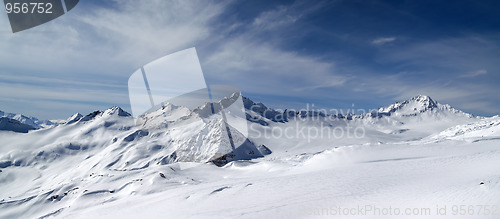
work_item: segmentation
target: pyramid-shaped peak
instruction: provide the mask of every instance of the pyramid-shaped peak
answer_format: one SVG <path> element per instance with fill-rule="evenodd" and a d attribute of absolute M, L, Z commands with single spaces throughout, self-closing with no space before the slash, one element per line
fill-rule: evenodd
<path fill-rule="evenodd" d="M 66 120 L 68 121 L 72 121 L 77 120 L 83 117 L 83 115 L 79 113 L 76 113 L 74 114 L 70 117 Z"/>
<path fill-rule="evenodd" d="M 414 109 L 422 112 L 423 111 L 427 111 L 425 110 L 435 108 L 437 107 L 437 103 L 430 97 L 425 95 L 419 95 L 417 96 L 412 98 L 402 103 L 406 105 L 411 105 Z"/>
<path fill-rule="evenodd" d="M 437 103 L 428 96 L 424 95 L 419 95 L 412 98 L 402 102 L 397 102 L 387 107 L 380 108 L 377 112 L 386 113 L 394 113 L 397 111 L 405 114 L 409 113 L 411 114 L 417 112 L 423 112 L 437 107 Z"/>
<path fill-rule="evenodd" d="M 413 101 L 421 103 L 427 106 L 428 106 L 428 108 L 436 107 L 437 105 L 435 101 L 430 97 L 425 95 L 419 95 L 415 97 L 414 97 L 407 101 L 409 102 Z"/>
<path fill-rule="evenodd" d="M 117 106 L 114 106 L 110 108 L 105 111 L 104 113 L 108 115 L 115 115 L 122 116 L 126 117 L 131 115 L 129 113 L 125 111 L 121 108 Z"/>

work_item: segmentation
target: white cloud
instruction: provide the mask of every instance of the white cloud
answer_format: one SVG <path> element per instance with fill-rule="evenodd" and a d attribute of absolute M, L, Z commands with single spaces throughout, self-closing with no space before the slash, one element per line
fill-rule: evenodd
<path fill-rule="evenodd" d="M 105 70 L 107 74 L 124 74 L 119 70 L 135 68 L 163 55 L 194 46 L 196 42 L 208 38 L 212 32 L 210 22 L 223 12 L 225 5 L 221 3 L 212 4 L 208 1 L 149 1 L 145 5 L 141 1 L 129 0 L 113 2 L 115 8 L 103 7 L 85 8 L 88 10 L 74 10 L 55 20 L 31 29 L 14 34 L 4 34 L 0 44 L 2 51 L 0 55 L 0 67 L 7 68 L 23 69 L 33 71 L 58 72 L 54 75 L 61 74 L 60 70 L 88 69 L 85 74 L 101 75 Z"/>
<path fill-rule="evenodd" d="M 498 55 L 499 47 L 496 41 L 498 35 L 486 36 L 469 35 L 451 38 L 444 38 L 437 40 L 415 40 L 401 46 L 386 49 L 375 56 L 375 61 L 387 65 L 395 65 L 395 71 L 408 71 L 403 74 L 390 76 L 374 73 L 367 75 L 361 87 L 362 92 L 371 91 L 383 96 L 392 98 L 397 101 L 420 94 L 426 94 L 441 102 L 446 103 L 469 112 L 482 113 L 498 113 L 500 99 L 498 95 L 498 87 L 494 75 L 488 73 L 486 69 L 498 69 Z M 476 82 L 460 80 L 456 78 L 468 78 L 486 75 L 493 80 L 485 82 Z M 457 75 L 457 73 L 471 68 L 478 70 Z M 371 72 L 372 69 L 362 69 L 362 71 Z"/>
<path fill-rule="evenodd" d="M 243 90 L 251 91 L 254 93 L 290 96 L 305 95 L 302 91 L 307 90 L 312 90 L 324 87 L 331 87 L 340 86 L 346 82 L 349 78 L 335 73 L 335 67 L 333 63 L 322 61 L 313 57 L 306 56 L 293 52 L 284 51 L 271 45 L 242 36 L 241 37 L 228 40 L 202 62 L 202 66 L 205 73 L 209 73 L 217 82 L 231 83 L 239 87 Z"/>
<path fill-rule="evenodd" d="M 256 17 L 252 23 L 252 27 L 256 29 L 269 30 L 276 30 L 276 28 L 285 27 L 295 23 L 302 18 L 324 7 L 327 2 L 317 2 L 311 6 L 308 1 L 296 1 L 290 5 L 283 5 L 279 6 L 274 9 L 263 12 Z"/>
<path fill-rule="evenodd" d="M 405 66 L 416 66 L 420 68 L 429 67 L 433 69 L 443 69 L 452 70 L 453 74 L 457 72 L 462 72 L 466 69 L 496 69 L 498 61 L 498 53 L 500 47 L 496 41 L 497 35 L 490 38 L 486 37 L 468 36 L 462 36 L 453 38 L 444 38 L 439 40 L 427 41 L 416 41 L 400 47 L 394 48 L 378 55 L 376 58 L 378 62 L 389 63 L 400 62 L 405 64 Z"/>
<path fill-rule="evenodd" d="M 227 37 L 215 39 L 223 42 L 206 56 L 202 62 L 203 69 L 217 81 L 231 83 L 245 90 L 260 94 L 269 94 L 287 96 L 307 96 L 308 92 L 315 92 L 317 89 L 342 86 L 350 78 L 336 73 L 334 62 L 324 61 L 317 57 L 302 54 L 285 50 L 276 46 L 267 36 L 259 36 L 262 32 L 270 31 L 282 33 L 299 22 L 299 20 L 323 8 L 332 2 L 322 2 L 311 5 L 304 1 L 297 1 L 290 5 L 283 5 L 261 13 L 254 19 L 250 26 L 246 27 L 245 32 L 235 37 Z"/>
<path fill-rule="evenodd" d="M 122 88 L 126 89 L 128 85 L 118 83 L 115 81 L 95 81 L 89 82 L 81 80 L 70 80 L 58 78 L 42 76 L 17 75 L 6 73 L 1 73 L 1 79 L 5 81 L 13 81 L 18 83 L 33 84 L 42 84 L 51 86 L 52 85 L 61 86 L 65 85 L 66 87 L 70 85 L 76 87 L 96 87 L 117 88 Z"/>
<path fill-rule="evenodd" d="M 478 70 L 466 73 L 459 76 L 459 77 L 464 78 L 471 78 L 476 77 L 478 76 L 487 74 L 487 70 L 483 69 L 479 69 L 481 70 Z"/>
<path fill-rule="evenodd" d="M 381 37 L 383 38 L 379 38 L 372 40 L 372 42 L 371 43 L 375 45 L 382 45 L 387 43 L 392 42 L 396 40 L 396 37 Z"/>
<path fill-rule="evenodd" d="M 93 103 L 96 108 L 108 103 L 109 106 L 116 105 L 128 108 L 128 95 L 126 85 L 127 79 L 138 67 L 159 57 L 179 50 L 195 46 L 197 42 L 208 38 L 213 33 L 211 22 L 224 11 L 225 3 L 214 3 L 207 1 L 150 1 L 146 4 L 133 0 L 111 2 L 117 7 L 99 7 L 83 8 L 83 1 L 74 10 L 55 20 L 31 29 L 14 34 L 10 32 L 7 19 L 0 15 L 0 23 L 6 23 L 1 32 L 0 75 L 2 106 L 3 110 L 12 106 L 20 108 L 33 106 L 29 104 L 22 106 L 18 100 L 37 101 L 38 112 L 34 116 L 53 114 L 54 109 L 47 110 L 40 104 L 54 105 L 53 101 L 65 105 L 69 108 L 80 103 Z"/>
<path fill-rule="evenodd" d="M 90 89 L 61 87 L 37 85 L 30 85 L 15 83 L 6 83 L 0 82 L 0 92 L 2 97 L 11 98 L 21 98 L 27 100 L 44 100 L 67 101 L 97 102 L 104 103 L 110 103 L 110 105 L 124 105 L 128 103 L 128 93 L 111 92 L 107 91 L 103 94 L 101 90 L 89 88 Z"/>
<path fill-rule="evenodd" d="M 273 29 L 279 26 L 281 26 L 291 24 L 296 22 L 302 15 L 299 14 L 295 15 L 289 15 L 289 8 L 287 7 L 282 6 L 277 9 L 272 11 L 268 11 L 264 13 L 263 13 L 258 17 L 254 19 L 253 26 L 258 27 L 265 29 Z"/>
<path fill-rule="evenodd" d="M 8 83 L 0 82 L 0 100 L 2 103 L 1 110 L 16 113 L 24 113 L 27 115 L 38 117 L 42 119 L 64 119 L 76 112 L 87 113 L 94 110 L 103 109 L 113 106 L 120 106 L 128 111 L 128 94 L 125 90 L 105 90 L 101 89 L 80 87 L 76 88 L 69 87 L 64 84 L 37 85 L 21 83 Z"/>
<path fill-rule="evenodd" d="M 269 31 L 294 25 L 298 20 L 322 7 L 322 3 L 305 7 L 305 3 L 297 2 L 288 6 L 281 6 L 260 14 L 241 33 L 230 35 L 216 22 L 228 7 L 229 2 L 193 1 L 171 1 L 153 0 L 144 5 L 141 1 L 131 0 L 113 2 L 115 8 L 103 7 L 95 7 L 88 10 L 75 10 L 53 21 L 35 28 L 14 34 L 6 34 L 0 45 L 3 51 L 0 55 L 1 74 L 5 76 L 0 82 L 11 81 L 2 85 L 3 96 L 5 105 L 14 104 L 14 99 L 38 100 L 39 104 L 56 102 L 70 105 L 79 102 L 110 102 L 110 105 L 128 105 L 128 93 L 120 83 L 125 84 L 130 74 L 140 66 L 166 54 L 197 45 L 204 72 L 216 81 L 228 83 L 257 93 L 295 95 L 308 95 L 304 92 L 323 87 L 341 86 L 348 78 L 334 74 L 334 64 L 310 56 L 284 50 L 269 42 L 267 38 L 258 36 L 259 32 Z M 56 88 L 62 85 L 72 88 L 67 90 Z M 243 24 L 239 24 L 228 28 L 240 28 Z M 115 81 L 109 86 L 104 85 L 109 81 Z"/>
<path fill-rule="evenodd" d="M 119 8 L 93 8 L 89 10 L 75 10 L 53 21 L 32 29 L 14 34 L 9 33 L 8 23 L 1 27 L 8 31 L 0 32 L 0 64 L 2 68 L 0 74 L 2 109 L 7 105 L 22 107 L 17 100 L 30 100 L 22 103 L 36 102 L 40 115 L 47 115 L 57 110 L 54 106 L 73 110 L 87 101 L 128 107 L 128 94 L 125 87 L 128 77 L 140 66 L 166 54 L 194 46 L 198 48 L 203 70 L 213 82 L 230 84 L 258 94 L 308 97 L 312 95 L 332 95 L 325 92 L 316 92 L 322 88 L 337 88 L 342 90 L 342 96 L 355 95 L 352 91 L 374 93 L 380 96 L 393 97 L 398 100 L 419 94 L 427 94 L 440 101 L 468 109 L 474 105 L 459 104 L 465 97 L 482 106 L 490 106 L 487 110 L 496 109 L 488 101 L 479 99 L 480 96 L 491 97 L 499 89 L 486 86 L 481 88 L 468 86 L 443 86 L 437 83 L 421 85 L 411 81 L 405 81 L 403 76 L 364 76 L 354 73 L 358 78 L 343 73 L 358 67 L 341 62 L 340 66 L 322 58 L 290 51 L 279 47 L 280 43 L 263 37 L 262 33 L 278 30 L 281 36 L 288 28 L 298 24 L 306 16 L 321 8 L 323 4 L 305 7 L 299 0 L 291 5 L 278 7 L 261 13 L 249 23 L 237 21 L 225 28 L 221 28 L 220 16 L 225 13 L 228 6 L 228 2 L 192 1 L 150 1 L 146 4 L 135 0 L 126 0 L 113 3 Z M 411 44 L 408 48 L 396 48 L 387 54 L 378 54 L 375 61 L 383 63 L 400 62 L 404 66 L 435 66 L 443 68 L 454 68 L 454 72 L 463 69 L 481 69 L 465 74 L 469 77 L 487 74 L 486 69 L 495 69 L 490 65 L 475 66 L 486 58 L 489 63 L 496 63 L 498 46 L 493 42 L 468 38 L 433 42 Z M 383 37 L 370 41 L 374 45 L 382 45 L 395 41 L 397 37 Z M 7 23 L 6 16 L 0 16 L 0 24 Z M 71 89 L 56 88 L 54 84 L 65 85 Z M 5 81 L 13 81 L 18 84 L 2 83 Z"/>
<path fill-rule="evenodd" d="M 498 88 L 494 86 L 465 83 L 460 85 L 453 83 L 445 83 L 440 80 L 429 82 L 420 82 L 412 80 L 408 80 L 408 75 L 413 73 L 401 73 L 399 74 L 380 76 L 373 76 L 359 77 L 354 84 L 347 83 L 347 86 L 358 87 L 357 92 L 361 92 L 374 94 L 380 98 L 389 98 L 395 101 L 405 100 L 418 95 L 427 95 L 439 102 L 445 104 L 449 104 L 454 107 L 468 112 L 493 113 L 498 113 L 496 104 L 499 97 L 490 95 L 498 92 Z"/>

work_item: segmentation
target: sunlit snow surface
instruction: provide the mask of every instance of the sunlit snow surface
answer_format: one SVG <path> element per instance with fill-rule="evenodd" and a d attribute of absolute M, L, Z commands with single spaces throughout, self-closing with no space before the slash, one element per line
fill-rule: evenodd
<path fill-rule="evenodd" d="M 423 95 L 403 103 L 399 103 L 372 113 L 345 118 L 319 118 L 315 120 L 291 120 L 277 123 L 248 108 L 255 103 L 244 99 L 248 115 L 254 117 L 248 130 L 250 138 L 255 146 L 265 145 L 272 153 L 259 158 L 231 162 L 220 168 L 207 161 L 218 150 L 222 150 L 226 140 L 216 136 L 223 129 L 217 121 L 204 121 L 193 123 L 181 132 L 175 130 L 175 121 L 152 123 L 156 127 L 138 128 L 130 115 L 117 107 L 83 117 L 78 116 L 59 126 L 22 133 L 0 131 L 0 218 L 37 218 L 41 217 L 88 218 L 303 218 L 329 217 L 339 218 L 500 218 L 500 117 L 483 118 L 476 117 L 434 102 Z M 287 129 L 294 133 L 305 127 L 317 127 L 321 125 L 363 127 L 366 134 L 362 137 L 325 138 L 296 135 L 291 137 L 267 138 L 262 134 Z M 189 119 L 190 112 L 180 108 L 179 111 L 164 112 L 165 117 Z M 194 150 L 177 156 L 183 158 L 183 162 L 170 156 L 174 150 Z M 357 208 L 380 208 L 379 213 L 372 211 L 360 216 Z M 462 206 L 474 206 L 473 212 L 453 212 Z M 405 215 L 405 208 L 424 215 Z M 382 215 L 390 209 L 392 214 L 399 210 L 401 215 Z M 438 215 L 438 210 L 445 207 L 446 215 Z M 355 209 L 347 214 L 335 210 Z M 486 214 L 484 207 L 488 207 L 490 212 Z M 483 212 L 477 213 L 481 205 Z"/>

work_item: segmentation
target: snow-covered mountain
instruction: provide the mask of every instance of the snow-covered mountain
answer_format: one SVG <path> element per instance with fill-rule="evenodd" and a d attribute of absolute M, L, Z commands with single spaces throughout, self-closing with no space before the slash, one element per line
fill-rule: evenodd
<path fill-rule="evenodd" d="M 233 159 L 249 159 L 262 156 L 257 147 L 240 135 L 233 134 L 233 138 L 242 145 L 236 152 L 232 152 L 228 137 L 221 132 L 226 130 L 221 118 L 202 118 L 192 111 L 186 108 L 176 106 L 168 103 L 156 111 L 143 115 L 144 123 L 136 125 L 131 115 L 118 107 L 113 107 L 104 111 L 95 111 L 85 116 L 76 113 L 58 126 L 33 132 L 19 140 L 15 141 L 15 147 L 34 150 L 18 151 L 14 154 L 0 154 L 0 160 L 21 166 L 30 166 L 41 161 L 46 162 L 62 156 L 70 156 L 76 153 L 104 153 L 111 156 L 97 156 L 95 167 L 101 165 L 118 170 L 140 169 L 153 164 L 166 164 L 176 162 L 205 162 L 214 161 L 231 152 L 236 153 L 232 155 Z M 12 134 L 12 140 L 19 136 Z"/>
<path fill-rule="evenodd" d="M 2 111 L 0 111 L 0 118 L 7 118 L 19 121 L 20 123 L 31 126 L 35 129 L 45 128 L 54 126 L 58 124 L 58 121 L 42 120 L 40 120 L 34 117 L 22 115 L 22 114 L 7 113 Z"/>
<path fill-rule="evenodd" d="M 415 117 L 434 117 L 434 119 L 443 119 L 447 117 L 480 118 L 453 108 L 447 104 L 444 105 L 437 102 L 427 96 L 419 95 L 408 100 L 401 102 L 397 102 L 387 107 L 382 107 L 375 111 L 364 114 L 356 114 L 348 113 L 344 115 L 342 114 L 329 114 L 328 112 L 318 111 L 305 111 L 287 110 L 284 112 L 277 111 L 269 108 L 261 103 L 256 103 L 246 97 L 244 100 L 245 108 L 250 110 L 269 120 L 276 122 L 285 122 L 292 118 L 317 117 L 327 117 L 351 120 L 355 120 L 364 119 L 368 117 L 373 118 L 391 117 L 392 118 Z M 253 121 L 250 117 L 248 121 Z"/>
<path fill-rule="evenodd" d="M 247 118 L 259 135 L 266 136 L 272 136 L 272 129 L 287 130 L 291 133 L 299 133 L 298 135 L 288 136 L 290 140 L 295 140 L 294 144 L 298 150 L 311 151 L 317 150 L 315 146 L 324 147 L 325 143 L 333 141 L 346 144 L 359 143 L 374 143 L 420 139 L 439 132 L 456 125 L 465 124 L 479 121 L 484 118 L 474 116 L 456 109 L 448 105 L 438 103 L 427 96 L 420 95 L 405 101 L 397 102 L 387 107 L 383 107 L 375 111 L 362 114 L 328 114 L 328 111 L 299 111 L 288 109 L 282 112 L 271 109 L 260 103 L 256 103 L 247 98 L 244 99 L 245 108 L 247 108 Z M 274 143 L 268 142 L 266 138 L 256 138 L 255 143 L 266 145 Z M 302 135 L 301 131 L 305 128 L 313 131 L 308 135 Z M 324 132 L 315 133 L 318 128 Z M 364 136 L 358 139 L 357 135 Z"/>
<path fill-rule="evenodd" d="M 381 208 L 406 204 L 421 206 L 452 203 L 457 200 L 466 200 L 472 203 L 500 204 L 500 150 L 497 146 L 500 141 L 499 116 L 489 118 L 477 117 L 439 103 L 426 96 L 418 96 L 366 114 L 330 114 L 318 111 L 274 110 L 243 97 L 249 129 L 248 138 L 229 126 L 233 140 L 241 145 L 234 151 L 225 132 L 226 125 L 219 116 L 206 116 L 206 105 L 193 110 L 167 103 L 136 120 L 118 106 L 84 115 L 76 114 L 55 126 L 19 133 L 0 130 L 0 218 L 25 217 L 143 217 L 164 216 L 176 218 L 195 217 L 211 218 L 217 215 L 227 217 L 311 217 L 315 209 L 332 205 L 379 204 Z"/>
<path fill-rule="evenodd" d="M 34 130 L 35 128 L 33 127 L 22 123 L 17 120 L 12 119 L 5 117 L 0 117 L 0 130 L 4 130 L 18 132 L 26 133 L 30 130 Z"/>

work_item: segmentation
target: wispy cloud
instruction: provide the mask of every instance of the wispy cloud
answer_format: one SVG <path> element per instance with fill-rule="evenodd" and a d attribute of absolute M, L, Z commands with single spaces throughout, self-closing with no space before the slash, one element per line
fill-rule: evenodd
<path fill-rule="evenodd" d="M 464 78 L 471 78 L 476 77 L 482 75 L 484 75 L 488 73 L 487 70 L 483 69 L 479 69 L 481 70 L 478 70 L 466 73 L 459 76 L 459 77 Z"/>
<path fill-rule="evenodd" d="M 79 87 L 75 88 L 67 87 L 65 84 L 37 85 L 21 83 L 8 83 L 0 82 L 0 101 L 2 104 L 0 110 L 16 113 L 21 113 L 38 117 L 44 119 L 64 119 L 76 112 L 87 113 L 99 109 L 103 109 L 112 106 L 120 106 L 128 110 L 128 95 L 125 90 L 110 90 L 96 89 L 95 87 L 89 88 Z"/>
<path fill-rule="evenodd" d="M 288 5 L 281 5 L 275 8 L 261 13 L 253 20 L 252 27 L 258 29 L 271 30 L 275 31 L 276 28 L 285 27 L 292 24 L 296 23 L 300 19 L 310 14 L 323 8 L 329 2 L 315 2 L 315 4 L 308 4 L 308 1 L 296 1 L 292 4 Z"/>
<path fill-rule="evenodd" d="M 108 103 L 111 105 L 123 105 L 128 103 L 128 93 L 112 92 L 103 93 L 99 90 L 89 88 L 91 89 L 76 88 L 78 89 L 63 87 L 51 87 L 40 85 L 29 85 L 13 83 L 4 83 L 0 82 L 0 92 L 3 97 L 18 98 L 29 100 L 36 100 L 34 99 L 43 100 L 66 101 L 72 101 Z"/>
<path fill-rule="evenodd" d="M 61 70 L 75 74 L 75 70 L 86 69 L 84 77 L 88 75 L 97 76 L 104 74 L 109 75 L 123 75 L 123 70 L 135 68 L 163 55 L 194 46 L 196 42 L 208 38 L 212 32 L 211 22 L 224 11 L 225 4 L 206 1 L 151 1 L 144 5 L 141 1 L 128 0 L 112 2 L 114 8 L 90 6 L 82 2 L 79 7 L 93 7 L 88 10 L 74 10 L 58 19 L 26 31 L 8 35 L 0 41 L 0 47 L 3 51 L 0 55 L 0 65 L 4 68 L 14 68 L 18 70 L 35 71 L 60 76 Z"/>
<path fill-rule="evenodd" d="M 382 37 L 380 38 L 379 38 L 372 40 L 372 44 L 375 45 L 379 46 L 381 45 L 385 45 L 383 44 L 389 43 L 397 39 L 395 38 L 397 37 Z"/>
<path fill-rule="evenodd" d="M 376 57 L 378 62 L 389 63 L 399 62 L 405 64 L 405 67 L 412 67 L 453 70 L 448 73 L 455 75 L 458 72 L 464 72 L 464 69 L 474 70 L 475 69 L 497 69 L 499 45 L 496 41 L 498 35 L 478 37 L 474 35 L 470 36 L 464 36 L 448 38 L 442 38 L 438 40 L 417 40 L 402 46 L 388 50 L 384 53 L 380 54 Z M 433 72 L 435 76 L 444 76 L 443 72 Z M 437 75 L 434 73 L 441 73 Z"/>
<path fill-rule="evenodd" d="M 303 55 L 293 52 L 288 52 L 261 41 L 242 36 L 234 39 L 228 40 L 203 61 L 202 65 L 211 78 L 217 82 L 234 84 L 243 90 L 252 91 L 253 93 L 285 95 L 289 96 L 306 95 L 298 91 L 307 90 L 311 90 L 323 87 L 328 87 L 339 86 L 346 82 L 347 77 L 335 73 L 335 68 L 334 63 L 322 61 L 316 58 Z"/>
<path fill-rule="evenodd" d="M 25 108 L 32 108 L 30 115 L 36 116 L 53 115 L 61 115 L 53 118 L 63 118 L 67 116 L 65 109 L 84 103 L 89 106 L 97 107 L 119 105 L 128 109 L 127 79 L 138 67 L 166 54 L 190 47 L 197 46 L 197 42 L 205 40 L 214 33 L 213 21 L 227 8 L 227 2 L 196 1 L 151 1 L 146 4 L 132 0 L 110 2 L 114 7 L 99 7 L 88 2 L 81 2 L 76 9 L 58 19 L 32 29 L 14 34 L 7 31 L 0 33 L 0 47 L 2 51 L 0 55 L 0 76 L 2 109 L 13 111 L 12 106 L 16 106 L 20 112 Z M 58 110 L 39 106 L 43 103 L 55 106 L 54 102 L 68 106 Z M 6 16 L 0 16 L 1 29 L 10 30 Z M 37 101 L 37 107 L 27 104 L 23 106 L 19 100 Z"/>
<path fill-rule="evenodd" d="M 209 78 L 217 82 L 229 83 L 237 86 L 244 91 L 261 94 L 270 94 L 288 96 L 307 96 L 305 91 L 314 92 L 319 88 L 338 87 L 344 84 L 350 78 L 336 72 L 334 61 L 326 61 L 316 56 L 287 50 L 281 47 L 272 39 L 272 33 L 279 33 L 278 41 L 283 41 L 283 35 L 287 35 L 290 29 L 301 27 L 300 20 L 332 3 L 329 2 L 319 2 L 315 4 L 307 4 L 307 1 L 296 1 L 291 5 L 281 5 L 258 14 L 241 34 L 217 38 L 217 40 L 223 42 L 206 54 L 205 60 L 201 60 L 204 71 L 209 73 Z"/>
<path fill-rule="evenodd" d="M 1 77 L 4 105 L 17 104 L 16 99 L 37 100 L 39 104 L 56 102 L 69 105 L 84 102 L 104 103 L 108 101 L 110 105 L 128 105 L 127 91 L 125 86 L 129 75 L 140 66 L 166 54 L 194 46 L 198 47 L 203 68 L 210 81 L 235 85 L 244 90 L 293 96 L 298 94 L 305 95 L 302 91 L 342 85 L 347 79 L 341 75 L 336 75 L 333 62 L 323 61 L 316 57 L 286 50 L 271 42 L 265 34 L 272 34 L 278 30 L 285 31 L 305 17 L 323 7 L 325 3 L 311 4 L 300 0 L 288 5 L 283 5 L 261 12 L 247 24 L 231 23 L 228 28 L 239 31 L 232 32 L 221 26 L 225 19 L 220 17 L 232 4 L 227 2 L 197 1 L 151 1 L 146 4 L 134 0 L 114 1 L 112 7 L 97 7 L 87 4 L 93 10 L 75 10 L 54 21 L 12 36 L 0 41 L 0 48 L 6 48 L 0 55 Z M 50 114 L 49 112 L 37 112 L 34 116 Z M 85 7 L 83 1 L 78 7 Z M 49 48 L 51 55 L 45 55 Z M 71 90 L 62 88 L 71 86 Z"/>
<path fill-rule="evenodd" d="M 396 40 L 396 37 L 383 37 L 381 38 L 377 38 L 371 41 L 372 44 L 375 45 L 381 45 L 392 42 Z"/>
<path fill-rule="evenodd" d="M 498 92 L 498 88 L 494 86 L 482 84 L 464 83 L 451 83 L 439 78 L 432 82 L 426 81 L 408 80 L 408 74 L 419 74 L 414 72 L 412 73 L 404 73 L 382 76 L 369 76 L 361 77 L 356 80 L 346 84 L 346 86 L 354 86 L 358 87 L 357 92 L 374 94 L 381 99 L 389 98 L 393 101 L 399 101 L 408 99 L 417 95 L 426 95 L 430 96 L 441 103 L 447 104 L 470 113 L 493 114 L 498 113 L 497 107 L 496 103 L 500 100 L 496 95 L 491 95 Z"/>
<path fill-rule="evenodd" d="M 302 17 L 302 14 L 290 14 L 290 7 L 280 6 L 279 8 L 271 11 L 266 11 L 256 18 L 254 20 L 252 24 L 254 27 L 266 29 L 273 29 L 277 27 L 292 24 Z"/>
<path fill-rule="evenodd" d="M 128 85 L 119 83 L 115 81 L 98 81 L 88 82 L 81 80 L 66 80 L 58 78 L 50 77 L 33 76 L 21 75 L 15 75 L 7 73 L 2 73 L 1 76 L 3 81 L 7 81 L 13 83 L 36 84 L 43 84 L 49 86 L 68 86 L 70 85 L 74 87 L 90 87 L 119 88 L 126 89 Z"/>

